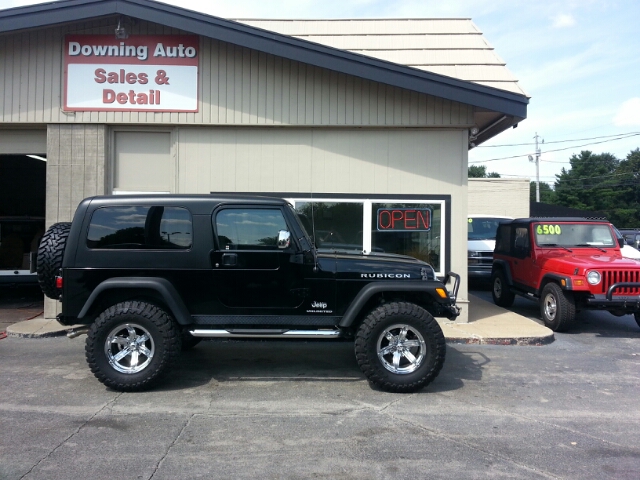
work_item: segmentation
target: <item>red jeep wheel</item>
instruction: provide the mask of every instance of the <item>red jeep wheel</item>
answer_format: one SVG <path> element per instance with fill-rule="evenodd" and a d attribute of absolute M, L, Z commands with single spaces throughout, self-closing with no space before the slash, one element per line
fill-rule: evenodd
<path fill-rule="evenodd" d="M 540 300 L 540 310 L 542 319 L 547 327 L 556 332 L 566 331 L 573 322 L 575 318 L 575 305 L 573 297 L 569 292 L 564 292 L 556 283 L 549 283 L 543 288 Z"/>
<path fill-rule="evenodd" d="M 508 282 L 505 274 L 502 269 L 497 269 L 492 276 L 492 296 L 495 304 L 499 306 L 508 308 L 512 306 L 514 302 L 515 294 L 510 291 Z"/>

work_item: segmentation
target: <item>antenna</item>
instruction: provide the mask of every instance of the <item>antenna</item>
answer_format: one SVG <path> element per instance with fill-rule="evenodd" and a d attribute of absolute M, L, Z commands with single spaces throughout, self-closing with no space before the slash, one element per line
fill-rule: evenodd
<path fill-rule="evenodd" d="M 313 191 L 313 159 L 311 156 L 310 161 L 310 187 L 309 185 L 310 192 L 311 214 L 312 240 L 312 247 L 314 262 L 313 272 L 316 273 L 318 270 L 317 247 L 316 243 L 315 222 Z"/>

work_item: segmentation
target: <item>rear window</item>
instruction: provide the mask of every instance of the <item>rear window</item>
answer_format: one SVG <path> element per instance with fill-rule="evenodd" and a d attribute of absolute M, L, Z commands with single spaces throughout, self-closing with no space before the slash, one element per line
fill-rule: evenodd
<path fill-rule="evenodd" d="M 188 249 L 192 246 L 192 220 L 190 212 L 185 208 L 181 207 L 145 206 L 121 206 L 117 207 L 106 207 L 98 209 L 93 213 L 88 231 L 87 246 L 94 249 Z"/>

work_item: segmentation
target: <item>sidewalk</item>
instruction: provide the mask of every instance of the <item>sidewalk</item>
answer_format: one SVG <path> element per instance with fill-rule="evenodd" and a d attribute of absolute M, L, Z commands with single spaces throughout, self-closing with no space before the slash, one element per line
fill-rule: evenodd
<path fill-rule="evenodd" d="M 443 319 L 438 319 L 444 333 L 447 343 L 510 345 L 544 345 L 554 341 L 554 334 L 552 330 L 530 319 L 469 294 L 469 323 L 453 323 Z"/>
<path fill-rule="evenodd" d="M 554 336 L 551 330 L 527 318 L 485 301 L 473 295 L 469 295 L 469 323 L 463 324 L 454 323 L 444 319 L 438 319 L 445 336 L 447 343 L 510 345 L 541 345 L 553 342 Z M 41 316 L 36 318 L 19 322 L 7 327 L 7 335 L 12 337 L 33 338 L 41 338 L 65 335 L 70 327 L 61 326 L 54 320 L 48 320 Z"/>

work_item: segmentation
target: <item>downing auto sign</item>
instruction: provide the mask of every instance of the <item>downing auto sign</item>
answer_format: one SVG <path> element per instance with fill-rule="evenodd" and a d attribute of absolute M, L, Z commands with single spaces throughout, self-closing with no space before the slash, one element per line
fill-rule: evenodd
<path fill-rule="evenodd" d="M 64 109 L 70 111 L 147 111 L 170 112 L 198 112 L 198 79 L 199 41 L 197 36 L 134 36 L 124 39 L 117 39 L 112 35 L 68 35 L 65 39 L 65 90 Z"/>

